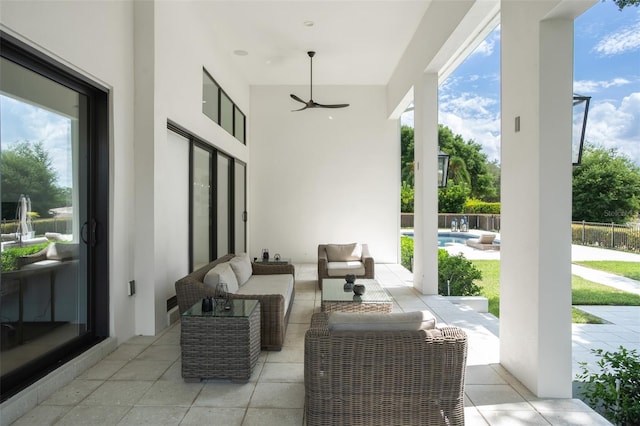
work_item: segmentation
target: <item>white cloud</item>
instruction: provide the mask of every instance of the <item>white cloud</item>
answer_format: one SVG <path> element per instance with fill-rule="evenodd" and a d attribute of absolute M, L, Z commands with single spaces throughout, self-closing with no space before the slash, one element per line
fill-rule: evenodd
<path fill-rule="evenodd" d="M 615 78 L 612 80 L 602 80 L 598 81 L 590 80 L 586 80 L 574 81 L 574 92 L 581 94 L 594 93 L 598 92 L 602 89 L 606 89 L 612 87 L 623 86 L 632 82 L 624 78 Z"/>
<path fill-rule="evenodd" d="M 628 52 L 640 49 L 640 21 L 622 28 L 617 31 L 607 35 L 592 49 L 604 56 L 614 55 Z"/>
<path fill-rule="evenodd" d="M 469 56 L 472 56 L 477 54 L 483 56 L 487 57 L 493 55 L 496 44 L 500 39 L 500 28 L 499 26 L 491 33 L 481 42 L 479 44 Z"/>
<path fill-rule="evenodd" d="M 589 142 L 609 148 L 616 148 L 619 153 L 627 155 L 630 159 L 640 166 L 640 92 L 635 92 L 621 100 L 619 107 L 610 102 L 602 102 L 592 101 L 589 113 L 585 139 Z"/>

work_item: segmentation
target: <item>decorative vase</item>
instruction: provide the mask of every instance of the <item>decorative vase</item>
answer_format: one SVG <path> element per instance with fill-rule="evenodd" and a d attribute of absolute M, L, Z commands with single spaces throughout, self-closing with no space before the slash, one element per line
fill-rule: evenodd
<path fill-rule="evenodd" d="M 349 282 L 346 282 L 343 287 L 344 291 L 347 292 L 351 292 L 353 289 L 353 283 Z"/>
<path fill-rule="evenodd" d="M 345 282 L 353 284 L 355 282 L 356 278 L 357 277 L 353 274 L 349 274 L 345 275 Z"/>
<path fill-rule="evenodd" d="M 353 286 L 353 290 L 356 295 L 361 295 L 365 293 L 365 285 L 363 284 L 356 284 Z"/>

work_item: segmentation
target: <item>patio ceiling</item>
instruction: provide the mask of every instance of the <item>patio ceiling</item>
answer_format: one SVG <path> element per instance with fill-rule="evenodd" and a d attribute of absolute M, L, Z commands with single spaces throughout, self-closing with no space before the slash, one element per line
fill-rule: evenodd
<path fill-rule="evenodd" d="M 314 85 L 388 85 L 407 51 L 414 52 L 411 46 L 417 32 L 423 38 L 419 44 L 430 43 L 419 66 L 423 72 L 438 55 L 438 68 L 469 50 L 469 45 L 481 41 L 482 27 L 497 16 L 497 1 L 477 0 L 419 0 L 285 1 L 256 0 L 252 1 L 208 1 L 199 3 L 202 18 L 206 20 L 223 48 L 229 53 L 231 60 L 251 85 L 307 85 L 309 81 L 309 64 L 306 52 L 313 49 L 318 52 L 314 62 Z M 233 53 L 238 49 L 248 53 L 245 57 Z M 428 20 L 428 33 L 422 33 Z M 453 8 L 464 12 L 449 13 Z M 433 23 L 448 22 L 442 27 Z M 312 22 L 313 26 L 306 26 L 305 22 Z"/>

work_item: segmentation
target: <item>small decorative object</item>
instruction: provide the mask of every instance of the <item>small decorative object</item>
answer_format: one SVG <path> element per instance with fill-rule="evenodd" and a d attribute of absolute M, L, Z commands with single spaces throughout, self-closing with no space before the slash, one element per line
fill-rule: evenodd
<path fill-rule="evenodd" d="M 359 296 L 365 293 L 365 285 L 363 284 L 354 284 L 353 289 L 354 293 Z"/>
<path fill-rule="evenodd" d="M 267 248 L 266 248 L 262 250 L 262 258 L 264 261 L 268 261 L 269 257 L 269 252 Z"/>
<path fill-rule="evenodd" d="M 355 285 L 351 282 L 346 282 L 343 287 L 343 288 L 345 292 L 349 292 L 353 291 L 353 285 Z"/>
<path fill-rule="evenodd" d="M 281 256 L 279 255 L 281 254 L 277 253 L 274 256 L 274 260 L 277 261 L 279 261 Z"/>
<path fill-rule="evenodd" d="M 204 312 L 209 312 L 213 311 L 215 304 L 215 303 L 212 297 L 206 297 L 202 299 L 202 304 L 201 311 Z"/>
<path fill-rule="evenodd" d="M 257 257 L 254 257 L 253 261 L 254 260 L 255 263 L 257 261 Z"/>
<path fill-rule="evenodd" d="M 226 283 L 218 283 L 214 292 L 215 304 L 214 306 L 218 306 L 223 309 L 228 309 L 229 303 L 229 289 Z"/>
<path fill-rule="evenodd" d="M 353 274 L 348 274 L 346 275 L 345 276 L 345 282 L 353 284 L 355 282 L 356 276 Z"/>

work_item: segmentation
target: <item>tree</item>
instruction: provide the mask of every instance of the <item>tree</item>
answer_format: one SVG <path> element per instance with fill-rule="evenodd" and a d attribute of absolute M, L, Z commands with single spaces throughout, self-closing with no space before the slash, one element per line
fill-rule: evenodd
<path fill-rule="evenodd" d="M 414 128 L 404 125 L 401 128 L 401 181 L 406 182 L 409 186 L 413 187 L 415 183 L 414 166 L 414 149 L 415 145 L 414 140 Z"/>
<path fill-rule="evenodd" d="M 636 6 L 636 7 L 640 5 L 640 0 L 613 0 L 613 1 L 619 9 L 621 12 L 625 7 L 630 6 Z"/>
<path fill-rule="evenodd" d="M 441 213 L 461 213 L 464 211 L 464 207 L 470 192 L 466 184 L 454 184 L 449 185 L 445 188 L 440 189 L 438 193 L 438 211 Z"/>
<path fill-rule="evenodd" d="M 69 205 L 70 200 L 64 194 L 69 195 L 69 191 L 56 186 L 56 173 L 53 167 L 49 154 L 44 148 L 43 142 L 32 143 L 25 141 L 16 144 L 9 149 L 2 151 L 1 158 L 2 177 L 1 190 L 3 203 L 16 203 L 22 193 L 31 198 L 32 211 L 37 213 L 41 217 L 49 217 L 48 209 Z"/>
<path fill-rule="evenodd" d="M 573 169 L 573 221 L 580 221 L 624 223 L 637 215 L 640 208 L 640 169 L 627 157 L 618 153 L 616 149 L 607 149 L 587 144 L 584 150 L 581 165 Z"/>
<path fill-rule="evenodd" d="M 471 197 L 483 200 L 491 200 L 495 199 L 497 192 L 494 182 L 494 176 L 489 171 L 487 166 L 488 162 L 486 154 L 481 152 L 482 146 L 472 140 L 466 141 L 459 135 L 454 135 L 452 131 L 448 127 L 439 125 L 439 145 L 440 149 L 450 155 L 452 160 L 456 157 L 462 159 L 470 179 L 470 193 Z"/>

